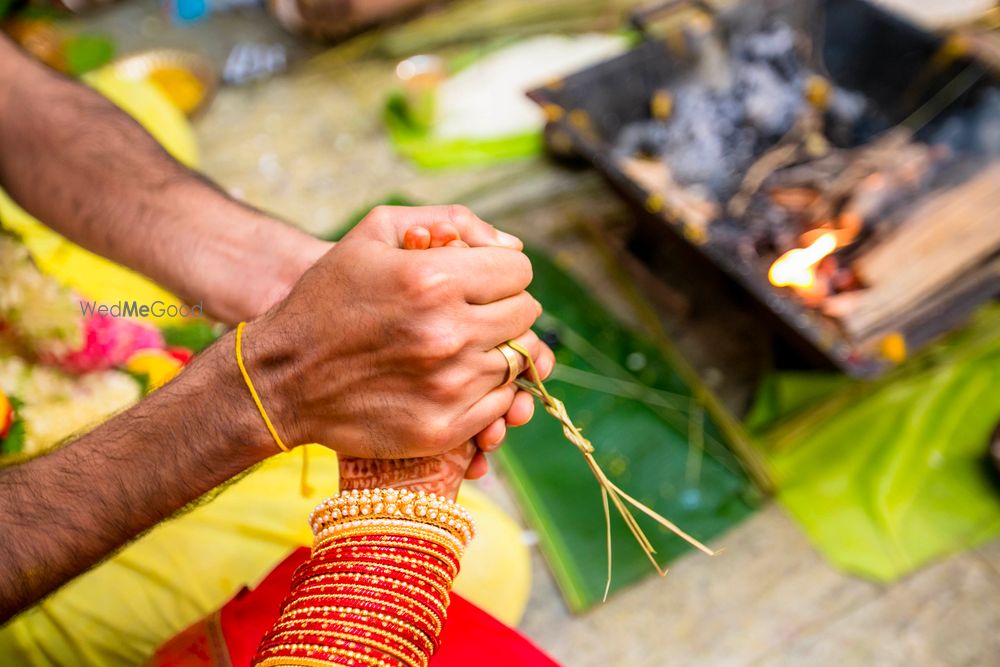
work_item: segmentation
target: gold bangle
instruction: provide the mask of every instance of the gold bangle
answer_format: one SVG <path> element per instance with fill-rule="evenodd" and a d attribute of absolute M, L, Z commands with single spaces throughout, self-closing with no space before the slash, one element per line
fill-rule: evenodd
<path fill-rule="evenodd" d="M 471 534 L 460 531 L 450 531 L 440 527 L 429 524 L 408 520 L 377 518 L 335 522 L 331 521 L 328 525 L 318 521 L 314 529 L 315 543 L 356 530 L 366 530 L 368 534 L 407 534 L 402 531 L 427 531 L 454 544 L 456 549 L 463 553 L 465 548 L 471 539 Z"/>
<path fill-rule="evenodd" d="M 314 549 L 330 540 L 365 535 L 393 535 L 408 536 L 448 545 L 460 559 L 465 550 L 462 544 L 452 533 L 430 525 L 409 522 L 402 523 L 395 520 L 373 519 L 342 524 L 321 530 L 314 540 Z"/>
<path fill-rule="evenodd" d="M 407 519 L 438 526 L 452 532 L 458 530 L 463 536 L 467 530 L 470 538 L 474 533 L 474 522 L 468 512 L 456 503 L 435 494 L 394 489 L 356 489 L 342 492 L 339 496 L 328 498 L 318 505 L 309 519 L 315 530 L 319 518 L 331 520 L 335 523 L 366 518 L 384 518 Z"/>
<path fill-rule="evenodd" d="M 313 530 L 316 540 L 323 540 L 330 536 L 352 528 L 372 526 L 384 526 L 382 532 L 388 533 L 406 529 L 415 530 L 426 528 L 437 530 L 449 534 L 455 540 L 457 547 L 464 551 L 472 537 L 472 532 L 468 526 L 460 525 L 453 529 L 449 529 L 432 523 L 406 519 L 387 519 L 383 518 L 367 519 L 355 519 L 348 521 L 322 516 L 316 520 Z"/>

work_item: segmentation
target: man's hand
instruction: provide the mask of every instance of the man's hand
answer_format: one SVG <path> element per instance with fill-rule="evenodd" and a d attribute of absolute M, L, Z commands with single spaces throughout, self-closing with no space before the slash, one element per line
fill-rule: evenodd
<path fill-rule="evenodd" d="M 175 161 L 139 124 L 98 93 L 32 60 L 5 37 L 0 36 L 0 184 L 23 208 L 50 227 L 85 248 L 144 274 L 190 303 L 202 303 L 209 315 L 231 324 L 257 316 L 282 299 L 310 265 L 327 251 L 331 245 L 236 201 L 202 177 Z"/>
<path fill-rule="evenodd" d="M 530 330 L 542 307 L 525 291 L 531 280 L 531 266 L 515 238 L 500 234 L 461 207 L 378 207 L 312 267 L 282 303 L 246 328 L 245 356 L 250 371 L 283 439 L 290 444 L 321 442 L 346 455 L 373 458 L 404 458 L 438 454 L 470 439 L 510 411 L 516 391 L 513 385 L 501 386 L 508 368 L 496 345 L 515 337 L 531 351 L 542 369 L 552 368 L 551 354 Z M 507 247 L 440 248 L 416 254 L 401 249 L 406 228 L 415 225 L 428 225 L 441 220 L 450 220 L 471 243 L 504 243 Z"/>

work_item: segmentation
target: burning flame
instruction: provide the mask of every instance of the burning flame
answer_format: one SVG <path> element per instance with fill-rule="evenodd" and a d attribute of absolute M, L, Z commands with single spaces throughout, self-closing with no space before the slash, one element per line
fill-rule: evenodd
<path fill-rule="evenodd" d="M 806 289 L 814 287 L 816 276 L 815 270 L 820 261 L 834 251 L 839 244 L 835 233 L 831 231 L 822 234 L 806 247 L 793 249 L 780 256 L 771 266 L 768 275 L 769 281 L 774 285 L 780 287 L 792 287 Z"/>

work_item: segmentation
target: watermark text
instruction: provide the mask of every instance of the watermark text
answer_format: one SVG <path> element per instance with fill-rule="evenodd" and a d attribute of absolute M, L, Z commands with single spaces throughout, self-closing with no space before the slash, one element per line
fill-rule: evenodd
<path fill-rule="evenodd" d="M 95 301 L 80 301 L 81 313 L 84 317 L 97 315 L 123 318 L 161 318 L 165 317 L 204 318 L 202 303 L 192 305 L 180 304 L 168 304 L 158 300 L 148 303 L 140 303 L 135 300 L 126 300 L 111 304 L 100 304 Z"/>

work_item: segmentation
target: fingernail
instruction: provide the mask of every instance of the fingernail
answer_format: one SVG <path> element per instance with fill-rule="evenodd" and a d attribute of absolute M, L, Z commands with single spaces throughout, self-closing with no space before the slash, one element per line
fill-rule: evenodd
<path fill-rule="evenodd" d="M 497 239 L 500 244 L 504 246 L 520 250 L 523 246 L 523 243 L 516 237 L 505 232 L 497 231 Z"/>
<path fill-rule="evenodd" d="M 543 307 L 541 303 L 536 299 L 535 301 L 536 307 L 536 314 L 539 315 L 543 312 Z"/>

